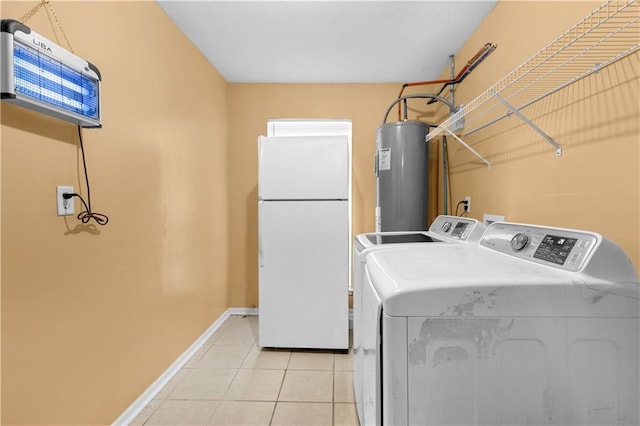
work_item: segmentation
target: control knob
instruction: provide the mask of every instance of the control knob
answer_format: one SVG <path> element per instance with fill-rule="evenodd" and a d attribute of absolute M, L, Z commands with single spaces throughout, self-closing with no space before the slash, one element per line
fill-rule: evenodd
<path fill-rule="evenodd" d="M 444 233 L 445 231 L 445 233 L 449 231 L 451 227 L 451 223 L 449 222 L 445 222 L 442 226 L 441 228 Z"/>
<path fill-rule="evenodd" d="M 511 240 L 510 244 L 513 250 L 516 251 L 520 251 L 526 247 L 529 241 L 529 237 L 525 234 L 523 233 L 517 233 Z"/>

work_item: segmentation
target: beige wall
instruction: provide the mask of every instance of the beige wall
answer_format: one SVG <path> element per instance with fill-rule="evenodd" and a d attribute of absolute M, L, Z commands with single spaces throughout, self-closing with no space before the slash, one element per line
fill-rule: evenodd
<path fill-rule="evenodd" d="M 71 185 L 85 193 L 75 126 L 12 105 L 2 104 L 2 424 L 110 424 L 227 308 L 227 150 L 226 83 L 154 2 L 52 2 L 76 53 L 97 65 L 103 75 L 103 129 L 83 131 L 90 178 L 93 208 L 111 218 L 108 226 L 84 226 L 74 217 L 57 217 L 54 209 L 56 185 Z M 1 2 L 3 18 L 18 18 L 37 2 Z M 51 40 L 55 40 L 43 10 L 27 24 Z"/>
<path fill-rule="evenodd" d="M 54 186 L 62 184 L 81 185 L 74 127 L 9 105 L 1 104 L 2 226 L 2 424 L 25 423 L 104 424 L 113 421 L 227 306 L 257 306 L 257 136 L 265 133 L 268 118 L 348 118 L 353 120 L 353 234 L 374 229 L 375 183 L 373 175 L 375 131 L 388 104 L 396 97 L 401 84 L 322 85 L 288 84 L 227 84 L 152 2 L 58 2 L 54 5 L 76 52 L 97 65 L 103 73 L 104 129 L 84 131 L 94 208 L 111 216 L 108 227 L 80 227 L 75 219 L 54 216 Z M 490 170 L 479 166 L 451 140 L 453 200 L 472 196 L 472 217 L 481 218 L 483 212 L 506 215 L 508 220 L 592 229 L 620 243 L 639 268 L 639 251 L 638 59 L 635 55 L 538 106 L 528 114 L 564 146 L 564 155 L 558 159 L 546 144 L 520 126 L 513 129 L 497 127 L 468 140 L 494 164 Z M 457 55 L 458 70 L 485 42 L 496 42 L 499 48 L 458 88 L 457 103 L 470 100 L 598 5 L 585 2 L 520 2 L 502 1 Z M 431 216 L 442 210 L 438 143 L 431 146 L 433 187 Z M 3 1 L 2 17 L 20 17 L 32 4 Z M 432 122 L 441 112 L 412 103 L 413 114 Z M 53 39 L 46 16 L 41 12 L 29 24 Z"/>

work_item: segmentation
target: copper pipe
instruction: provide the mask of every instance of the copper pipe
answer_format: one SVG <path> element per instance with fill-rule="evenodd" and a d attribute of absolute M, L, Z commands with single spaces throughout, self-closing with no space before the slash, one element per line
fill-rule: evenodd
<path fill-rule="evenodd" d="M 435 80 L 416 82 L 404 83 L 397 98 L 401 98 L 406 87 L 418 86 L 422 85 L 445 84 L 445 85 L 456 84 L 462 81 L 468 73 L 472 71 L 475 66 L 497 47 L 495 44 L 487 43 L 472 57 L 456 76 L 454 79 L 445 79 Z M 401 121 L 401 108 L 398 102 L 398 121 Z"/>

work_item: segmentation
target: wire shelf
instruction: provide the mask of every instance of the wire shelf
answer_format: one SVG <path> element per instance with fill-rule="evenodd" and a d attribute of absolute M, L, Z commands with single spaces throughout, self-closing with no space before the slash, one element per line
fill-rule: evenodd
<path fill-rule="evenodd" d="M 477 97 L 462 107 L 429 133 L 428 139 L 432 139 L 444 131 L 449 133 L 459 127 L 458 122 L 464 119 L 464 129 L 463 136 L 467 136 L 491 125 L 515 113 L 520 116 L 519 111 L 548 96 L 586 77 L 619 60 L 640 50 L 640 5 L 637 0 L 623 2 L 608 1 L 565 32 Z M 557 148 L 557 154 L 561 155 L 561 147 L 544 134 L 540 134 Z M 540 133 L 531 122 L 527 123 Z"/>

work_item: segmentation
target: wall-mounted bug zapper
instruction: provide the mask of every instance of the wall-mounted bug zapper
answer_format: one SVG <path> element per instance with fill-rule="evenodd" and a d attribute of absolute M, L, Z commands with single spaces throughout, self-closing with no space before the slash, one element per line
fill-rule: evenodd
<path fill-rule="evenodd" d="M 100 94 L 100 84 L 101 76 L 97 67 L 38 34 L 25 25 L 15 20 L 5 19 L 0 21 L 0 95 L 2 100 L 61 119 L 68 121 L 83 127 L 101 127 Z"/>

